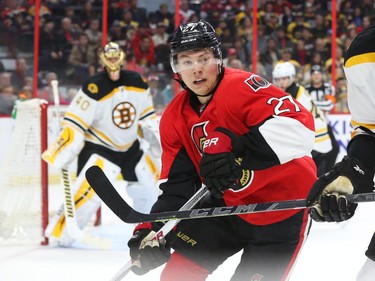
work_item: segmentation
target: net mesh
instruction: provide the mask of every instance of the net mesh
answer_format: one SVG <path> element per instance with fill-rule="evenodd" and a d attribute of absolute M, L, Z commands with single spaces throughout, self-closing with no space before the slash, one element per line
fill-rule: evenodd
<path fill-rule="evenodd" d="M 17 103 L 17 115 L 11 137 L 10 145 L 7 149 L 5 157 L 0 165 L 0 244 L 16 242 L 16 243 L 29 242 L 43 239 L 42 230 L 42 198 L 41 183 L 42 179 L 41 172 L 41 105 L 44 101 L 37 99 Z"/>

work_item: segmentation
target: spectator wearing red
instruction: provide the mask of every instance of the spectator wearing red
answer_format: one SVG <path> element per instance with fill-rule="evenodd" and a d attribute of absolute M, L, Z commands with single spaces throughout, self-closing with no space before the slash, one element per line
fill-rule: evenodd
<path fill-rule="evenodd" d="M 142 66 L 146 67 L 150 67 L 154 65 L 155 65 L 155 48 L 151 37 L 145 37 L 142 38 L 139 44 L 134 49 L 134 54 L 136 63 Z"/>
<path fill-rule="evenodd" d="M 138 64 L 137 64 L 135 59 L 133 53 L 129 53 L 128 55 L 127 53 L 125 60 L 126 58 L 125 63 L 123 67 L 123 69 L 135 71 L 141 74 L 142 76 L 144 73 L 144 69 Z"/>
<path fill-rule="evenodd" d="M 209 22 L 215 27 L 217 26 L 224 13 L 225 9 L 225 7 L 220 0 L 208 0 L 203 3 L 201 7 L 201 11 L 200 15 L 201 17 Z"/>
<path fill-rule="evenodd" d="M 143 23 L 139 24 L 138 28 L 136 28 L 136 31 L 133 38 L 132 39 L 131 43 L 133 48 L 135 49 L 140 43 L 143 38 L 146 37 L 150 38 L 152 41 L 152 35 L 149 28 L 147 23 Z M 153 45 L 153 40 L 152 43 Z"/>
<path fill-rule="evenodd" d="M 310 54 L 307 50 L 306 48 L 305 41 L 302 39 L 298 39 L 294 50 L 293 56 L 302 66 L 306 64 L 310 59 Z"/>

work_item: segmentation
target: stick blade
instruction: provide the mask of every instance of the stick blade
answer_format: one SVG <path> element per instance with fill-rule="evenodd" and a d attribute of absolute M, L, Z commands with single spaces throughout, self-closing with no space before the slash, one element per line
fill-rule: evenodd
<path fill-rule="evenodd" d="M 122 220 L 127 223 L 131 221 L 128 219 L 133 210 L 126 202 L 116 190 L 105 174 L 103 170 L 98 166 L 92 166 L 86 171 L 85 175 L 87 180 L 90 185 L 101 199 L 112 211 L 115 214 Z"/>

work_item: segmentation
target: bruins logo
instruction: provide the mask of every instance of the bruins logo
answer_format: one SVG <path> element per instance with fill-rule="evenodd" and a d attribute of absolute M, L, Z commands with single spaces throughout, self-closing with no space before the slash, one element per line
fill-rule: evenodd
<path fill-rule="evenodd" d="M 90 83 L 87 87 L 88 91 L 93 94 L 99 93 L 98 92 L 98 86 L 95 84 L 94 83 Z"/>
<path fill-rule="evenodd" d="M 113 123 L 118 127 L 122 129 L 127 129 L 131 127 L 135 121 L 136 111 L 135 107 L 130 103 L 128 102 L 123 102 L 116 105 L 116 106 L 113 110 L 112 117 Z"/>

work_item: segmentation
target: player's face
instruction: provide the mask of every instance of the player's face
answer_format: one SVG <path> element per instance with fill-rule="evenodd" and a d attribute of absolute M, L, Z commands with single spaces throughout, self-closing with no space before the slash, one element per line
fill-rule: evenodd
<path fill-rule="evenodd" d="M 290 85 L 291 84 L 291 80 L 290 77 L 282 77 L 280 78 L 276 78 L 274 79 L 276 86 L 277 86 L 283 90 L 285 91 Z"/>
<path fill-rule="evenodd" d="M 182 52 L 178 55 L 177 59 L 178 63 L 177 65 L 179 74 L 180 74 L 181 78 L 188 88 L 190 89 L 198 95 L 204 95 L 210 92 L 214 87 L 216 83 L 219 71 L 220 60 L 215 58 L 212 52 L 207 50 L 201 50 L 197 51 L 190 51 Z"/>
<path fill-rule="evenodd" d="M 311 74 L 311 79 L 313 83 L 321 83 L 319 82 L 323 81 L 323 77 L 322 73 L 316 71 Z"/>

